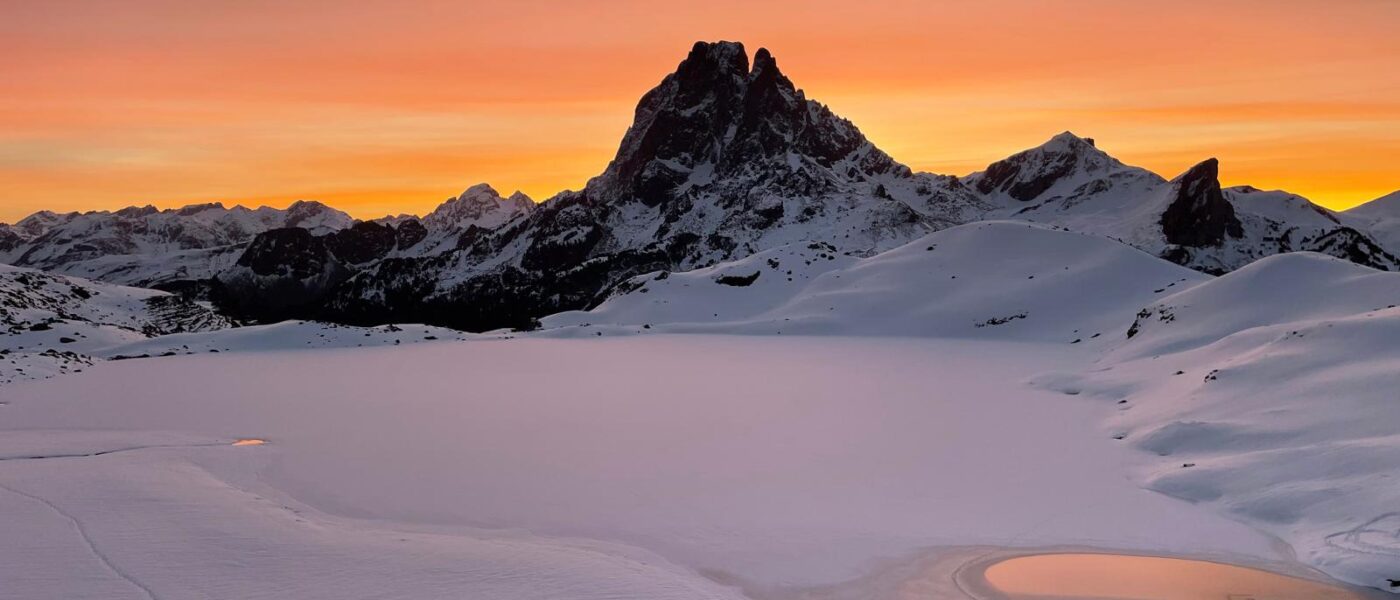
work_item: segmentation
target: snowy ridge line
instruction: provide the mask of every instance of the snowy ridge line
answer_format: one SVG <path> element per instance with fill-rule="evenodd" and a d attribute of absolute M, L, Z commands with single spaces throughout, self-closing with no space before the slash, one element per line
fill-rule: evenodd
<path fill-rule="evenodd" d="M 52 502 L 42 497 L 22 491 L 4 483 L 0 483 L 0 488 L 14 494 L 40 503 L 69 522 L 74 530 L 82 540 L 89 552 L 110 572 L 139 590 L 149 600 L 160 600 L 159 596 L 149 587 L 127 573 L 113 562 L 103 551 L 99 549 L 81 521 L 60 508 Z"/>

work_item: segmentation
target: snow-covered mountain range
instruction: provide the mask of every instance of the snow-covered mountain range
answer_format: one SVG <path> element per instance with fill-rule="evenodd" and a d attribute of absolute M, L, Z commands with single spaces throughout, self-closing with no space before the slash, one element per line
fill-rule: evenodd
<path fill-rule="evenodd" d="M 153 286 L 177 282 L 208 279 L 238 259 L 244 245 L 256 235 L 272 229 L 294 227 L 319 235 L 345 228 L 354 221 L 348 215 L 318 202 L 300 201 L 280 210 L 264 206 L 253 210 L 240 206 L 229 208 L 217 203 L 186 206 L 180 209 L 158 210 L 151 206 L 127 208 L 113 212 L 101 211 L 59 214 L 47 211 L 38 212 L 12 225 L 0 227 L 0 262 L 127 285 Z"/>
<path fill-rule="evenodd" d="M 1340 214 L 1295 195 L 1245 186 L 1221 189 L 1216 160 L 1205 160 L 1171 180 L 1118 161 L 1089 140 L 1066 132 L 963 178 L 913 172 L 874 146 L 855 126 L 806 96 L 782 73 L 772 54 L 762 48 L 751 57 L 738 42 L 697 43 L 672 74 L 644 95 L 611 163 L 581 190 L 565 192 L 537 204 L 519 192 L 506 198 L 484 183 L 472 187 L 421 218 L 406 215 L 359 223 L 318 203 L 300 202 L 284 211 L 202 205 L 171 211 L 132 208 L 112 213 L 67 214 L 39 213 L 0 230 L 0 261 L 118 283 L 208 291 L 223 310 L 248 319 L 317 318 L 350 323 L 428 322 L 472 330 L 532 326 L 539 316 L 596 306 L 615 286 L 640 273 L 698 269 L 784 247 L 820 244 L 836 256 L 867 257 L 941 229 L 974 221 L 1003 219 L 1031 221 L 1116 240 L 1205 273 L 1227 273 L 1268 255 L 1311 250 L 1388 271 L 1400 267 L 1400 206 L 1386 198 Z"/>
<path fill-rule="evenodd" d="M 988 219 L 1030 220 L 1115 239 L 1205 273 L 1226 273 L 1267 255 L 1300 250 L 1319 251 L 1382 269 L 1394 269 L 1400 260 L 1368 231 L 1372 221 L 1333 212 L 1288 193 L 1220 187 L 1217 162 L 1209 159 L 1171 180 L 1115 160 L 1088 140 L 1066 133 L 964 178 L 915 173 L 872 145 L 855 126 L 804 95 L 781 71 L 771 53 L 761 49 L 750 59 L 740 43 L 701 43 L 637 105 L 635 118 L 608 167 L 581 190 L 566 192 L 528 209 L 520 196 L 466 193 L 483 202 L 500 204 L 507 218 L 485 219 L 467 230 L 428 240 L 410 252 L 384 253 L 382 258 L 339 271 L 331 259 L 302 270 L 295 286 L 298 312 L 266 305 L 273 282 L 237 270 L 221 275 L 229 305 L 249 317 L 311 316 L 353 323 L 426 321 L 475 330 L 527 326 L 545 314 L 597 305 L 617 283 L 649 270 L 687 271 L 791 245 L 819 243 L 841 256 L 868 256 L 953 225 Z M 435 216 L 453 207 L 447 205 L 423 220 L 431 231 Z"/>

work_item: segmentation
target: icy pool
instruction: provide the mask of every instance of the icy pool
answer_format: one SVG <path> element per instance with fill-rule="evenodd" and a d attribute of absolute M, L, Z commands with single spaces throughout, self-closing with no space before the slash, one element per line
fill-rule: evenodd
<path fill-rule="evenodd" d="M 1349 590 L 1317 581 L 1251 568 L 1198 560 L 1144 556 L 1083 553 L 1065 553 L 1016 557 L 996 563 L 986 569 L 985 576 L 991 587 L 1013 600 L 1031 600 L 1039 598 L 1078 599 L 1186 600 L 1360 600 L 1363 596 Z"/>

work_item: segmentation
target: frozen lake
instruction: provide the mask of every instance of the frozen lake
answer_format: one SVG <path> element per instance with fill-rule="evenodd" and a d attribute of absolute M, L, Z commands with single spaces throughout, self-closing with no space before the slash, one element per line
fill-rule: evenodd
<path fill-rule="evenodd" d="M 588 340 L 529 339 L 434 343 L 398 348 L 250 352 L 100 363 L 82 374 L 9 387 L 0 420 L 0 474 L 0 510 L 32 518 L 6 520 L 5 543 L 0 579 L 67 588 L 68 596 L 186 597 L 206 592 L 225 597 L 343 597 L 377 589 L 410 597 L 439 593 L 582 598 L 622 594 L 661 597 L 737 597 L 832 585 L 866 576 L 887 564 L 940 547 L 1074 545 L 1257 560 L 1286 560 L 1275 541 L 1240 524 L 1138 487 L 1125 475 L 1139 457 L 1098 425 L 1113 406 L 1027 385 L 1039 373 L 1082 367 L 1088 356 L 1059 345 L 921 339 L 653 336 Z M 65 571 L 87 562 L 90 576 L 59 576 Z M 243 439 L 267 440 L 265 445 L 232 446 Z"/>

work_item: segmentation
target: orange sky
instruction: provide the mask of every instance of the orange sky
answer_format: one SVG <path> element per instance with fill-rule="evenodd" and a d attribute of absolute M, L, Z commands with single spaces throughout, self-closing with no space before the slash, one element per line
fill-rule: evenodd
<path fill-rule="evenodd" d="M 321 199 L 361 217 L 426 210 L 479 181 L 542 199 L 600 172 L 616 148 L 638 98 L 679 62 L 696 39 L 731 39 L 771 49 L 786 73 L 811 96 L 854 121 L 877 145 L 916 169 L 963 175 L 1068 128 L 1122 159 L 1171 176 L 1207 156 L 1220 157 L 1224 182 L 1287 189 L 1339 209 L 1400 189 L 1400 0 L 1048 0 L 644 1 L 546 2 L 258 0 L 0 0 L 0 221 L 13 221 L 37 209 L 90 210 L 150 203 L 166 207 L 213 200 L 281 206 L 297 198 Z"/>

